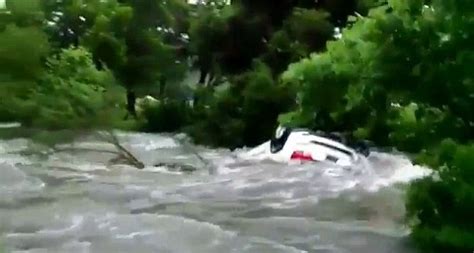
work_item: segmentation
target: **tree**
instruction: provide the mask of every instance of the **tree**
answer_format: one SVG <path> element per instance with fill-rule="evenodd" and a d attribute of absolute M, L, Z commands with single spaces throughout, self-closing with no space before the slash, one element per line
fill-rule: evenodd
<path fill-rule="evenodd" d="M 109 162 L 113 163 L 125 163 L 140 169 L 144 168 L 144 164 L 140 161 L 130 152 L 121 145 L 117 137 L 110 129 L 116 126 L 116 121 L 114 112 L 115 97 L 117 86 L 111 73 L 107 70 L 98 70 L 93 62 L 91 53 L 83 47 L 63 49 L 57 54 L 50 56 L 47 60 L 45 73 L 41 77 L 36 86 L 30 90 L 28 95 L 24 99 L 25 109 L 29 116 L 22 122 L 24 126 L 57 131 L 56 134 L 63 138 L 43 140 L 43 144 L 49 144 L 54 152 L 73 151 L 81 151 L 73 146 L 69 148 L 58 147 L 56 142 L 63 143 L 79 135 L 83 135 L 100 130 L 106 131 L 97 133 L 98 137 L 113 145 L 116 150 L 100 150 L 86 149 L 86 151 L 92 151 L 112 153 L 118 156 Z M 38 140 L 42 140 L 42 132 L 32 137 Z M 63 136 L 59 130 L 67 130 Z"/>
<path fill-rule="evenodd" d="M 430 165 L 437 169 L 433 175 L 413 182 L 408 191 L 406 204 L 408 223 L 412 229 L 411 236 L 417 246 L 425 252 L 471 252 L 474 244 L 473 220 L 469 218 L 474 210 L 474 176 L 472 168 L 474 164 L 474 145 L 461 145 L 449 139 L 442 142 L 439 149 L 435 152 L 430 154 Z"/>
<path fill-rule="evenodd" d="M 7 12 L 4 16 L 8 16 L 7 21 L 9 23 L 13 23 L 21 27 L 35 26 L 38 27 L 42 25 L 44 17 L 44 13 L 42 11 L 40 7 L 40 0 L 21 1 L 9 0 L 5 1 Z"/>
<path fill-rule="evenodd" d="M 91 48 L 97 63 L 101 63 L 109 67 L 120 82 L 127 90 L 127 107 L 130 114 L 136 117 L 135 104 L 137 93 L 142 89 L 150 90 L 150 87 L 157 86 L 161 96 L 163 95 L 167 81 L 183 78 L 186 61 L 182 61 L 177 57 L 181 46 L 176 44 L 175 37 L 180 36 L 181 25 L 180 21 L 186 13 L 185 7 L 180 0 L 168 1 L 165 8 L 163 0 L 147 0 L 145 1 L 125 1 L 113 5 L 115 11 L 103 14 L 98 17 L 91 31 L 84 39 L 84 44 Z"/>
<path fill-rule="evenodd" d="M 474 46 L 471 42 L 473 35 L 474 20 L 468 17 L 474 12 L 474 3 L 470 1 L 454 1 L 434 0 L 427 4 L 421 1 L 391 1 L 370 11 L 367 17 L 351 18 L 354 22 L 343 31 L 341 39 L 328 43 L 326 52 L 316 53 L 290 66 L 282 77 L 287 85 L 298 92 L 298 105 L 294 112 L 279 117 L 282 122 L 324 130 L 350 131 L 358 138 L 368 138 L 380 145 L 394 146 L 403 151 L 419 154 L 418 162 L 431 165 L 434 169 L 434 175 L 411 184 L 407 200 L 407 219 L 412 229 L 411 235 L 417 245 L 426 252 L 472 252 L 473 225 L 469 216 L 473 209 L 472 200 L 474 186 L 472 171 L 474 151 L 472 147 L 474 119 L 468 108 L 473 108 L 474 74 L 471 67 L 474 63 Z"/>
<path fill-rule="evenodd" d="M 282 68 L 305 51 L 304 56 L 314 51 L 323 50 L 327 41 L 334 38 L 334 28 L 346 25 L 348 15 L 353 14 L 357 11 L 365 12 L 368 7 L 374 5 L 371 0 L 362 0 L 342 1 L 338 0 L 320 1 L 295 1 L 291 0 L 267 1 L 255 1 L 239 0 L 231 2 L 231 6 L 223 7 L 209 7 L 205 5 L 200 8 L 200 14 L 191 27 L 190 31 L 192 48 L 198 59 L 197 63 L 201 73 L 200 83 L 204 83 L 207 73 L 218 66 L 221 73 L 227 75 L 240 74 L 251 69 L 252 64 L 255 59 L 263 57 L 270 64 L 275 64 L 275 68 L 280 70 L 273 72 L 276 76 L 281 73 Z M 292 43 L 282 50 L 271 44 L 277 39 L 281 40 L 285 35 Z"/>
<path fill-rule="evenodd" d="M 21 9 L 21 3 L 13 2 L 7 2 L 8 11 L 0 13 L 0 50 L 0 121 L 15 121 L 20 120 L 27 115 L 22 115 L 24 104 L 19 102 L 16 98 L 25 98 L 35 86 L 43 71 L 43 61 L 50 51 L 50 47 L 47 36 L 40 28 L 35 21 L 33 22 L 40 13 L 30 5 L 25 6 L 26 10 Z M 19 16 L 25 18 L 21 23 Z M 17 4 L 12 6 L 12 3 Z"/>
<path fill-rule="evenodd" d="M 45 13 L 45 29 L 48 33 L 53 44 L 59 48 L 67 48 L 70 46 L 79 46 L 81 37 L 84 36 L 93 25 L 98 15 L 105 12 L 110 12 L 115 1 L 87 0 L 71 0 L 67 1 L 47 0 L 42 0 L 42 7 Z"/>
<path fill-rule="evenodd" d="M 227 16 L 230 9 L 218 1 L 217 3 L 213 2 L 208 2 L 195 6 L 195 18 L 192 18 L 189 30 L 190 46 L 189 44 L 190 52 L 196 59 L 195 63 L 200 72 L 199 84 L 206 84 L 206 78 L 209 77 L 207 84 L 212 83 L 214 79 L 219 71 L 219 67 L 217 62 L 221 49 L 222 41 L 226 38 L 227 30 Z"/>
<path fill-rule="evenodd" d="M 208 101 L 208 107 L 198 107 L 193 125 L 187 129 L 188 133 L 193 137 L 195 141 L 206 145 L 215 146 L 223 146 L 233 148 L 243 147 L 247 145 L 251 146 L 259 144 L 271 137 L 273 130 L 276 126 L 276 121 L 279 114 L 286 111 L 289 107 L 293 105 L 293 99 L 294 95 L 285 87 L 278 84 L 273 78 L 271 70 L 263 63 L 258 61 L 253 64 L 252 70 L 236 76 L 233 76 L 228 87 L 218 93 Z"/>
<path fill-rule="evenodd" d="M 333 19 L 333 13 L 325 9 L 326 5 L 317 4 L 313 1 L 232 1 L 231 6 L 219 7 L 204 5 L 198 7 L 199 16 L 190 23 L 191 52 L 196 56 L 200 77 L 199 83 L 205 84 L 207 76 L 211 80 L 215 73 L 225 76 L 226 82 L 230 86 L 223 95 L 212 94 L 212 89 L 201 89 L 198 93 L 205 90 L 206 95 L 195 96 L 204 100 L 203 104 L 209 106 L 203 116 L 208 122 L 198 120 L 200 124 L 194 124 L 198 132 L 208 131 L 214 133 L 213 137 L 194 134 L 197 139 L 206 142 L 206 138 L 214 138 L 216 143 L 233 146 L 252 145 L 269 137 L 269 129 L 273 129 L 276 116 L 245 105 L 252 104 L 258 106 L 265 104 L 256 97 L 264 97 L 276 112 L 283 112 L 293 105 L 293 91 L 279 87 L 279 76 L 287 67 L 289 63 L 300 60 L 313 52 L 321 52 L 325 50 L 327 42 L 335 39 L 335 27 L 340 24 Z M 246 87 L 252 87 L 253 82 L 252 78 L 256 78 L 267 85 L 266 89 L 274 93 L 268 93 L 255 89 L 255 94 L 246 91 Z M 229 134 L 243 136 L 230 142 Z M 251 124 L 256 118 L 260 118 L 259 127 Z M 358 8 L 351 5 L 345 6 L 353 12 Z M 286 96 L 281 95 L 280 90 L 285 90 Z M 254 67 L 255 62 L 259 62 L 259 68 Z M 342 19 L 338 17 L 345 24 L 347 16 Z M 250 131 L 252 127 L 259 130 Z M 214 97 L 205 100 L 206 96 Z M 339 0 L 338 5 L 344 5 Z M 263 83 L 257 87 L 264 87 Z"/>
<path fill-rule="evenodd" d="M 275 76 L 279 75 L 287 68 L 290 63 L 295 62 L 309 55 L 310 53 L 323 51 L 326 47 L 326 42 L 334 38 L 334 27 L 329 20 L 329 14 L 324 11 L 312 9 L 297 8 L 293 8 L 293 12 L 284 22 L 282 28 L 273 34 L 268 44 L 267 52 L 262 57 L 267 64 L 271 67 Z"/>
<path fill-rule="evenodd" d="M 81 0 L 67 1 L 45 0 L 42 7 L 46 10 L 48 23 L 47 30 L 55 44 L 62 48 L 73 46 L 84 45 L 92 51 L 94 61 L 99 68 L 106 66 L 111 69 L 119 82 L 127 89 L 127 107 L 130 114 L 135 115 L 134 104 L 138 92 L 143 89 L 149 91 L 154 89 L 163 94 L 166 89 L 166 81 L 173 81 L 182 77 L 186 62 L 182 53 L 184 46 L 180 39 L 187 28 L 187 18 L 188 8 L 183 0 L 164 1 L 160 0 L 125 1 L 110 0 L 106 1 L 98 0 Z"/>
<path fill-rule="evenodd" d="M 109 72 L 104 70 L 97 70 L 93 63 L 91 54 L 85 48 L 73 48 L 69 49 L 63 49 L 58 55 L 54 55 L 48 58 L 46 64 L 47 69 L 40 79 L 38 83 L 31 91 L 26 99 L 31 105 L 30 110 L 33 116 L 31 122 L 26 122 L 30 125 L 51 129 L 86 129 L 106 127 L 109 120 L 104 119 L 106 109 L 111 107 L 107 95 L 113 88 L 114 83 L 113 78 Z"/>

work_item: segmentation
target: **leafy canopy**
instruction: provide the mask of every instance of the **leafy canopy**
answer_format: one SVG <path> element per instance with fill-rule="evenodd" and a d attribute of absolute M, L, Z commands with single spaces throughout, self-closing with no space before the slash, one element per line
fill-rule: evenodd
<path fill-rule="evenodd" d="M 104 117 L 104 110 L 110 106 L 107 100 L 108 91 L 114 83 L 113 76 L 106 70 L 97 70 L 93 63 L 91 54 L 83 48 L 73 48 L 69 49 L 63 49 L 58 55 L 54 55 L 48 58 L 47 63 L 47 70 L 40 80 L 38 86 L 36 86 L 28 100 L 31 105 L 30 109 L 35 115 L 31 124 L 35 126 L 39 126 L 47 128 L 70 128 L 87 129 L 97 127 L 99 128 L 107 126 L 108 123 Z M 42 105 L 38 107 L 34 105 Z"/>

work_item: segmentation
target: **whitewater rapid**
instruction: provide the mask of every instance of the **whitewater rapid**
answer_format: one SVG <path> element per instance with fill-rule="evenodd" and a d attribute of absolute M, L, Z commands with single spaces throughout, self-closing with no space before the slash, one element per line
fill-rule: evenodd
<path fill-rule="evenodd" d="M 375 152 L 370 155 L 365 167 L 345 169 L 325 164 L 288 165 L 271 162 L 264 158 L 251 160 L 241 159 L 248 149 L 234 151 L 211 149 L 181 143 L 176 136 L 138 133 L 120 133 L 120 139 L 146 166 L 142 171 L 126 165 L 108 165 L 110 154 L 89 151 L 42 154 L 30 151 L 35 143 L 28 139 L 0 140 L 0 244 L 9 252 L 171 252 L 182 253 L 217 252 L 356 252 L 413 252 L 411 246 L 406 242 L 407 228 L 403 226 L 404 206 L 403 198 L 405 184 L 430 172 L 426 167 L 414 166 L 405 155 Z M 187 163 L 198 168 L 193 172 L 183 172 L 153 165 L 160 162 Z M 91 138 L 85 138 L 78 145 L 99 148 L 109 148 L 111 146 Z"/>

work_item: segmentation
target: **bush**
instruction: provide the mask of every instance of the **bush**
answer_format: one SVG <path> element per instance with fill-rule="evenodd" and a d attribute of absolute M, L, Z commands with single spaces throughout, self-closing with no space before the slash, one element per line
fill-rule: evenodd
<path fill-rule="evenodd" d="M 288 110 L 293 104 L 293 93 L 288 89 L 280 85 L 273 79 L 271 71 L 264 63 L 256 63 L 253 70 L 233 78 L 228 89 L 219 94 L 215 94 L 213 99 L 206 99 L 211 102 L 205 106 L 201 106 L 195 113 L 194 119 L 196 121 L 191 127 L 187 128 L 188 133 L 194 138 L 196 142 L 212 146 L 223 146 L 234 148 L 245 146 L 254 146 L 270 138 L 276 125 L 276 121 L 279 114 Z"/>
<path fill-rule="evenodd" d="M 189 124 L 190 116 L 190 108 L 187 103 L 175 100 L 165 100 L 160 102 L 156 104 L 151 104 L 143 108 L 143 117 L 145 122 L 142 127 L 144 131 L 153 132 L 175 132 L 181 130 L 185 125 Z"/>
<path fill-rule="evenodd" d="M 21 121 L 25 99 L 29 96 L 36 85 L 37 81 L 42 75 L 44 70 L 42 61 L 47 55 L 49 51 L 49 45 L 47 35 L 37 27 L 19 27 L 11 24 L 6 26 L 4 30 L 0 30 L 0 121 Z"/>
<path fill-rule="evenodd" d="M 243 99 L 241 107 L 242 119 L 245 123 L 244 140 L 245 145 L 256 145 L 267 140 L 272 136 L 273 132 L 277 125 L 277 119 L 279 114 L 288 110 L 294 103 L 294 94 L 288 89 L 280 85 L 272 78 L 271 71 L 265 64 L 257 63 L 254 71 L 243 76 L 242 84 L 243 88 L 241 95 Z"/>
<path fill-rule="evenodd" d="M 459 145 L 451 140 L 445 140 L 437 152 L 431 156 L 429 164 L 438 167 L 436 175 L 416 181 L 410 187 L 407 199 L 407 218 L 412 229 L 411 236 L 419 247 L 427 252 L 471 252 L 474 248 L 474 221 L 472 217 L 474 210 L 474 145 Z"/>
<path fill-rule="evenodd" d="M 295 86 L 299 92 L 299 108 L 290 115 L 281 119 L 297 118 L 309 127 L 327 130 L 354 130 L 363 137 L 372 139 L 380 144 L 399 144 L 388 138 L 390 132 L 397 131 L 397 125 L 389 125 L 394 103 L 404 107 L 413 102 L 424 107 L 448 113 L 451 118 L 467 127 L 463 130 L 469 138 L 474 138 L 472 128 L 468 125 L 474 120 L 466 108 L 472 108 L 473 101 L 470 95 L 474 93 L 473 72 L 467 69 L 474 61 L 472 43 L 468 42 L 472 35 L 473 20 L 466 18 L 473 7 L 472 3 L 465 1 L 440 1 L 433 1 L 431 6 L 423 5 L 422 1 L 389 1 L 389 5 L 373 8 L 368 17 L 352 18 L 356 21 L 342 32 L 342 39 L 328 43 L 326 52 L 317 54 L 290 66 L 282 77 L 288 85 Z M 447 20 L 445 16 L 457 17 Z"/>
<path fill-rule="evenodd" d="M 244 123 L 240 117 L 240 102 L 238 96 L 233 96 L 230 90 L 227 90 L 224 94 L 218 95 L 210 101 L 210 104 L 198 105 L 193 112 L 193 122 L 190 126 L 186 127 L 185 132 L 191 136 L 196 143 L 214 147 L 224 147 L 235 148 L 244 145 L 243 137 L 244 131 Z"/>
<path fill-rule="evenodd" d="M 29 101 L 35 106 L 30 109 L 33 119 L 30 123 L 34 126 L 43 127 L 51 129 L 78 128 L 102 127 L 109 123 L 101 112 L 110 106 L 111 101 L 107 101 L 108 89 L 114 84 L 114 80 L 110 72 L 97 70 L 93 62 L 91 54 L 86 50 L 82 48 L 73 48 L 69 49 L 64 49 L 57 55 L 50 57 L 47 62 L 47 72 L 41 79 L 29 98 Z"/>
<path fill-rule="evenodd" d="M 442 139 L 447 138 L 452 138 L 462 142 L 469 140 L 469 126 L 465 125 L 464 121 L 456 117 L 446 108 L 440 109 L 423 104 L 411 103 L 409 105 L 403 106 L 399 106 L 391 108 L 389 116 L 387 120 L 387 126 L 392 130 L 388 136 L 389 141 L 400 149 L 408 152 L 417 153 L 425 149 L 437 146 Z"/>

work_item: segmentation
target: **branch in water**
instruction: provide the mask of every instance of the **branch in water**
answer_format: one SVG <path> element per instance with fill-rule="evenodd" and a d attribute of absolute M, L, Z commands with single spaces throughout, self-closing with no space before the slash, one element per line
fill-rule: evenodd
<path fill-rule="evenodd" d="M 143 169 L 145 167 L 143 163 L 139 160 L 129 151 L 122 145 L 116 135 L 111 131 L 107 131 L 107 134 L 105 135 L 99 133 L 98 135 L 100 139 L 114 146 L 116 150 L 111 150 L 95 148 L 79 147 L 75 147 L 74 143 L 68 147 L 60 147 L 56 146 L 52 147 L 49 147 L 49 150 L 36 151 L 11 151 L 7 153 L 14 154 L 28 152 L 28 153 L 32 152 L 47 156 L 51 155 L 55 153 L 73 151 L 97 152 L 102 153 L 109 153 L 117 156 L 108 162 L 112 164 L 122 163 L 130 165 L 135 167 L 139 169 Z"/>
<path fill-rule="evenodd" d="M 115 134 L 111 131 L 107 131 L 107 135 L 99 135 L 103 140 L 115 146 L 119 153 L 117 157 L 109 161 L 112 163 L 123 162 L 125 162 L 139 169 L 143 169 L 145 167 L 143 163 L 136 158 L 133 154 L 120 144 L 120 142 Z"/>
<path fill-rule="evenodd" d="M 97 149 L 91 148 L 86 148 L 72 147 L 62 148 L 54 147 L 52 152 L 58 152 L 77 151 L 83 151 L 88 152 L 86 151 L 94 152 L 109 153 L 118 155 L 122 154 L 118 151 L 108 150 Z"/>

